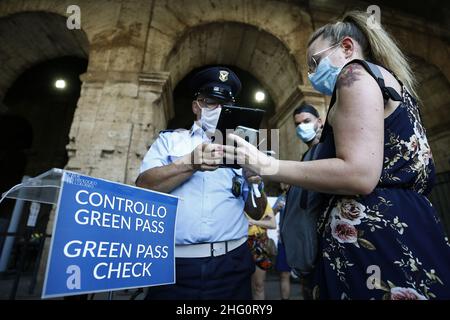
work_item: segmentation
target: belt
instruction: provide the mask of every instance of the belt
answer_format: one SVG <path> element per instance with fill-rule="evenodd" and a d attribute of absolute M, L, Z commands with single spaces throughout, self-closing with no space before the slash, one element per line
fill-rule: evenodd
<path fill-rule="evenodd" d="M 192 258 L 215 257 L 220 256 L 232 251 L 240 246 L 246 242 L 247 238 L 246 236 L 239 239 L 227 241 L 211 243 L 207 243 L 184 245 L 175 245 L 175 258 Z"/>

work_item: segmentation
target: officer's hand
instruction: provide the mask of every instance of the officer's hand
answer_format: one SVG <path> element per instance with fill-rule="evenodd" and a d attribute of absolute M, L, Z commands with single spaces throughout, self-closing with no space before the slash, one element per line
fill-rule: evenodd
<path fill-rule="evenodd" d="M 244 167 L 243 172 L 243 174 L 246 180 L 249 184 L 258 184 L 262 182 L 262 178 L 253 171 L 249 169 L 245 169 Z"/>
<path fill-rule="evenodd" d="M 229 134 L 227 137 L 232 144 L 223 146 L 226 160 L 232 162 L 236 160 L 239 165 L 244 168 L 249 169 L 255 172 L 260 175 L 269 175 L 278 173 L 279 162 L 274 158 L 268 156 L 264 153 L 259 151 L 257 147 L 249 143 L 244 139 L 234 134 Z M 233 143 L 236 143 L 237 147 L 234 147 Z"/>
<path fill-rule="evenodd" d="M 191 154 L 191 160 L 192 166 L 194 171 L 212 171 L 216 170 L 223 161 L 223 150 L 222 145 L 207 143 L 202 143 L 193 150 Z"/>

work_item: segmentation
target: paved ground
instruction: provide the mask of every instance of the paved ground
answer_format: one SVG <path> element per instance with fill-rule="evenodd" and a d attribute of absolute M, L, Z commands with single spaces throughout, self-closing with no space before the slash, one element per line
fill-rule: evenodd
<path fill-rule="evenodd" d="M 33 300 L 40 299 L 40 295 L 41 289 L 37 287 L 34 293 L 30 294 L 29 291 L 31 280 L 31 275 L 23 275 L 20 280 L 16 296 L 16 300 Z M 279 275 L 275 272 L 272 271 L 267 273 L 266 286 L 266 300 L 279 300 L 280 296 Z M 0 278 L 0 300 L 6 300 L 10 298 L 11 291 L 14 281 L 14 275 L 5 275 Z M 291 279 L 291 300 L 298 300 L 301 298 L 300 293 L 300 286 L 298 280 Z M 114 292 L 113 297 L 114 300 L 129 300 L 136 291 L 136 290 L 121 291 Z M 108 300 L 108 293 L 98 293 L 93 296 L 88 297 L 96 300 Z M 136 299 L 138 300 L 143 299 L 143 294 L 139 294 Z"/>
<path fill-rule="evenodd" d="M 280 291 L 280 287 L 279 276 L 277 272 L 268 272 L 266 279 L 266 300 L 280 300 L 281 298 Z M 293 279 L 291 276 L 291 293 L 290 300 L 300 300 L 302 299 L 300 287 L 300 283 L 298 279 Z"/>

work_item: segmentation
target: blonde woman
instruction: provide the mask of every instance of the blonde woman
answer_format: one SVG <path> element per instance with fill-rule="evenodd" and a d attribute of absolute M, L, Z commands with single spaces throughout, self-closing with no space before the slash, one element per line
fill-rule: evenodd
<path fill-rule="evenodd" d="M 243 165 L 273 180 L 299 186 L 329 195 L 319 222 L 320 247 L 316 270 L 316 282 L 313 292 L 314 298 L 331 299 L 450 299 L 450 246 L 434 209 L 427 198 L 434 182 L 434 167 L 431 152 L 420 116 L 414 77 L 405 57 L 393 40 L 382 27 L 372 28 L 367 22 L 367 13 L 349 12 L 338 21 L 324 26 L 315 31 L 309 40 L 307 53 L 311 84 L 319 91 L 332 97 L 318 152 L 318 160 L 305 162 L 283 161 L 268 157 L 235 135 L 229 135 L 237 143 L 237 147 L 223 146 L 223 152 L 228 159 L 236 155 Z"/>

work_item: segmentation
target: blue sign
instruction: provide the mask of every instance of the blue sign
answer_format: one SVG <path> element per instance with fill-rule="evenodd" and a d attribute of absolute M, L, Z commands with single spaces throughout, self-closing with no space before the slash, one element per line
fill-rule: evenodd
<path fill-rule="evenodd" d="M 178 198 L 173 196 L 65 171 L 63 175 L 56 214 L 42 297 L 46 298 L 134 288 L 175 283 L 174 233 Z"/>

